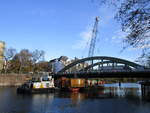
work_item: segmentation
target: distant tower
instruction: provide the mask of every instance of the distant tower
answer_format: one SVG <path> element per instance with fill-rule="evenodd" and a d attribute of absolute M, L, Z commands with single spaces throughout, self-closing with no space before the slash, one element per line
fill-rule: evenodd
<path fill-rule="evenodd" d="M 95 20 L 94 26 L 92 31 L 92 35 L 90 43 L 89 54 L 88 52 L 88 57 L 92 57 L 94 54 L 94 52 L 96 40 L 98 29 L 98 27 L 99 17 L 96 17 Z"/>
<path fill-rule="evenodd" d="M 2 70 L 4 62 L 4 54 L 5 46 L 5 42 L 0 41 L 0 70 Z"/>

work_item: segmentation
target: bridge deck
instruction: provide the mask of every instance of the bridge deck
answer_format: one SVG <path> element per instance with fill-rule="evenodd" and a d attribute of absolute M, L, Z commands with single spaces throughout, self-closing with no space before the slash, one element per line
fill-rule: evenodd
<path fill-rule="evenodd" d="M 57 78 L 61 77 L 74 78 L 74 77 L 81 78 L 150 78 L 150 71 L 139 71 L 137 72 L 83 72 L 77 73 L 79 72 L 75 73 L 62 73 L 54 74 L 54 77 Z"/>

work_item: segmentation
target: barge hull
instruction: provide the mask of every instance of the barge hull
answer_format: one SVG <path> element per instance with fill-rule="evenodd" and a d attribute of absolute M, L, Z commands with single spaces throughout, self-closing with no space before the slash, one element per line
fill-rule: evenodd
<path fill-rule="evenodd" d="M 19 94 L 23 93 L 21 94 L 26 93 L 51 93 L 55 91 L 55 88 L 46 88 L 32 89 L 24 89 L 18 88 L 17 91 L 17 93 L 21 93 Z"/>

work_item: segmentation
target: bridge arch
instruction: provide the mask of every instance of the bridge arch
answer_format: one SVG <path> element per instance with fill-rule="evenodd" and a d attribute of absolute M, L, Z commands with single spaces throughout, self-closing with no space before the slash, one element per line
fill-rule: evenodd
<path fill-rule="evenodd" d="M 144 69 L 144 67 L 140 65 L 130 61 L 123 59 L 113 57 L 103 56 L 96 56 L 92 57 L 89 57 L 77 60 L 68 65 L 59 71 L 58 73 L 62 73 L 65 72 L 71 68 L 77 65 L 78 64 L 84 63 L 88 61 L 91 61 L 92 63 L 93 64 L 89 65 L 83 69 L 88 69 L 100 64 L 102 64 L 102 65 L 106 63 L 112 63 L 113 65 L 116 64 L 124 64 L 125 66 L 129 66 L 135 69 L 140 69 L 138 68 Z M 93 61 L 95 61 L 96 60 L 101 61 L 99 62 L 93 63 Z"/>

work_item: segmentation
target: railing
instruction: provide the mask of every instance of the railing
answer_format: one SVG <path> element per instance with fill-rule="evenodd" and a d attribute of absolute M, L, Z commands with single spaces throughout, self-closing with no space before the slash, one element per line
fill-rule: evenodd
<path fill-rule="evenodd" d="M 89 73 L 107 73 L 114 72 L 112 73 L 123 72 L 150 72 L 150 69 L 147 69 L 143 70 L 94 70 L 82 71 L 78 72 L 80 71 L 74 72 L 64 72 L 61 74 L 76 74 Z"/>

